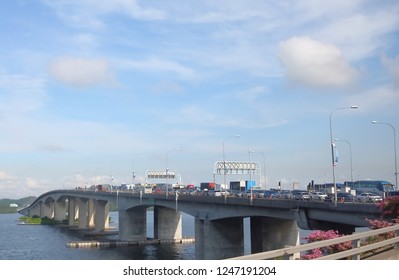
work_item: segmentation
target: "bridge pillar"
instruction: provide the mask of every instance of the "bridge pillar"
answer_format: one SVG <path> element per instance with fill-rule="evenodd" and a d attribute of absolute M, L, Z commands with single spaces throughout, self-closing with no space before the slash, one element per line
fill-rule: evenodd
<path fill-rule="evenodd" d="M 161 240 L 173 240 L 182 238 L 182 214 L 179 210 L 178 212 L 174 209 L 163 207 L 154 207 L 154 238 Z"/>
<path fill-rule="evenodd" d="M 88 228 L 94 228 L 95 226 L 94 216 L 95 217 L 94 203 L 93 199 L 89 199 L 87 203 L 88 204 L 87 207 L 88 207 L 87 212 L 88 210 L 87 216 Z"/>
<path fill-rule="evenodd" d="M 95 231 L 99 232 L 103 231 L 107 228 L 109 227 L 109 204 L 107 201 L 99 200 L 94 200 L 94 207 L 95 211 L 94 218 L 95 227 Z"/>
<path fill-rule="evenodd" d="M 60 221 L 61 221 L 65 220 L 66 216 L 66 205 L 65 200 L 63 200 L 55 202 L 54 209 L 54 219 Z"/>
<path fill-rule="evenodd" d="M 195 218 L 195 257 L 199 260 L 212 260 L 223 259 L 238 256 L 242 256 L 244 253 L 244 239 L 243 218 L 229 218 L 217 220 L 202 220 Z"/>
<path fill-rule="evenodd" d="M 123 241 L 139 241 L 147 239 L 147 209 L 143 207 L 136 207 L 131 209 L 125 210 L 119 210 L 119 238 Z"/>
<path fill-rule="evenodd" d="M 41 215 L 40 210 L 41 206 L 38 204 L 37 204 L 32 208 L 30 209 L 28 215 L 31 216 L 35 216 L 35 215 L 40 217 L 40 213 Z"/>
<path fill-rule="evenodd" d="M 78 215 L 78 228 L 81 229 L 87 229 L 88 227 L 88 199 L 84 198 L 76 198 L 77 203 L 79 208 Z"/>
<path fill-rule="evenodd" d="M 252 253 L 255 253 L 283 248 L 288 245 L 291 246 L 295 246 L 300 244 L 299 230 L 295 220 L 286 220 L 277 218 L 265 217 L 251 217 L 250 220 L 251 244 L 251 249 Z"/>
<path fill-rule="evenodd" d="M 74 226 L 75 222 L 75 220 L 76 218 L 77 220 L 79 211 L 78 204 L 75 197 L 69 197 L 68 202 L 68 225 L 70 226 Z"/>
<path fill-rule="evenodd" d="M 51 202 L 43 203 L 41 205 L 41 213 L 40 217 L 44 218 L 45 217 L 52 219 L 54 214 L 54 201 L 49 201 Z"/>

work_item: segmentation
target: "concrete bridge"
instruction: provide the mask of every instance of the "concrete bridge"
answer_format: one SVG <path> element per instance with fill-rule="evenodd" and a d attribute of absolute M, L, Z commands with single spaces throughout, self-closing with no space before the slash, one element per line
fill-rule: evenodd
<path fill-rule="evenodd" d="M 139 241 L 147 239 L 147 217 L 146 212 L 149 207 L 154 207 L 154 238 L 162 240 L 182 239 L 182 212 L 187 213 L 195 218 L 195 251 L 196 259 L 223 259 L 244 255 L 244 232 L 243 219 L 250 217 L 251 253 L 263 252 L 282 248 L 288 245 L 293 246 L 300 244 L 299 229 L 320 229 L 324 230 L 333 229 L 345 233 L 353 233 L 356 227 L 368 227 L 367 219 L 381 218 L 381 210 L 373 204 L 349 203 L 339 203 L 335 205 L 329 202 L 270 199 L 256 199 L 233 197 L 198 196 L 169 194 L 145 194 L 122 192 L 113 192 L 74 190 L 56 190 L 44 194 L 39 197 L 28 207 L 18 212 L 23 215 L 46 217 L 62 220 L 68 219 L 69 226 L 76 226 L 75 220 L 79 229 L 91 229 L 100 232 L 108 228 L 110 202 L 115 204 L 119 212 L 119 238 L 123 241 Z"/>

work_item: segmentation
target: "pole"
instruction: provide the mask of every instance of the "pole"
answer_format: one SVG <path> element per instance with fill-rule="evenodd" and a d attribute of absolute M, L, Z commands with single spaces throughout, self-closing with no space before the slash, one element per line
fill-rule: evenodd
<path fill-rule="evenodd" d="M 332 137 L 332 115 L 334 111 L 333 110 L 330 114 L 329 120 L 330 128 L 330 143 L 331 147 L 332 165 L 333 182 L 334 198 L 334 205 L 337 205 L 337 190 L 335 178 L 335 167 L 334 150 L 334 145 Z"/>
<path fill-rule="evenodd" d="M 334 151 L 335 143 L 333 142 L 332 127 L 332 117 L 333 113 L 337 110 L 346 109 L 356 109 L 359 107 L 357 106 L 350 106 L 352 107 L 347 107 L 337 108 L 332 111 L 331 111 L 329 119 L 330 131 L 330 143 L 331 147 L 332 165 L 333 182 L 334 196 L 334 204 L 336 207 L 337 203 L 337 189 L 335 175 L 335 165 L 336 165 L 334 157 Z"/>
<path fill-rule="evenodd" d="M 346 142 L 349 146 L 350 156 L 350 161 L 351 177 L 351 181 L 353 184 L 353 171 L 352 156 L 352 151 L 350 142 L 346 140 L 342 139 L 335 139 L 335 141 L 342 141 Z"/>
<path fill-rule="evenodd" d="M 166 167 L 166 198 L 168 198 L 169 182 L 168 161 L 168 153 L 172 151 L 181 151 L 181 149 L 179 148 L 177 149 L 168 150 L 166 153 L 165 159 Z"/>
<path fill-rule="evenodd" d="M 224 188 L 226 189 L 226 168 L 225 151 L 225 140 L 227 139 L 224 139 L 222 143 L 223 155 L 223 175 L 224 179 L 223 177 Z M 240 135 L 237 135 L 229 137 L 230 138 L 240 138 Z"/>
<path fill-rule="evenodd" d="M 251 151 L 254 153 L 258 153 L 262 155 L 263 159 L 263 176 L 262 176 L 262 170 L 260 169 L 261 170 L 260 173 L 260 182 L 262 177 L 263 177 L 263 178 L 264 182 L 264 187 L 265 191 L 267 188 L 267 184 L 266 169 L 266 163 L 265 156 L 263 152 L 261 152 Z"/>
<path fill-rule="evenodd" d="M 397 163 L 397 159 L 396 142 L 396 133 L 395 129 L 393 125 L 389 123 L 377 121 L 372 121 L 372 124 L 382 124 L 390 126 L 393 130 L 394 147 L 394 151 L 395 169 L 395 186 L 397 190 L 398 188 L 398 176 Z"/>
<path fill-rule="evenodd" d="M 250 203 L 252 206 L 253 197 L 252 180 L 252 173 L 251 156 L 251 152 L 252 152 L 251 148 L 248 149 L 249 157 L 249 170 L 248 168 L 249 173 L 249 177 L 250 191 Z"/>

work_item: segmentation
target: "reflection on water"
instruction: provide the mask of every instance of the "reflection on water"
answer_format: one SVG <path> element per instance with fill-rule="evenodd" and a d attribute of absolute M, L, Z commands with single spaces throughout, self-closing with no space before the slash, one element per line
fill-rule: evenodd
<path fill-rule="evenodd" d="M 73 241 L 82 241 L 93 240 L 94 238 L 83 234 L 80 230 L 72 230 L 67 227 L 60 226 L 18 225 L 19 214 L 0 214 L 0 259 L 7 260 L 119 260 L 195 260 L 195 244 L 191 243 L 187 244 L 167 244 L 145 245 L 111 248 L 67 248 L 66 243 Z M 183 219 L 182 221 L 184 237 L 194 237 L 194 218 L 183 213 Z M 249 255 L 250 251 L 249 221 L 249 217 L 244 220 L 244 253 Z M 147 211 L 147 233 L 149 238 L 153 237 L 153 211 Z M 110 212 L 111 220 L 110 227 L 118 228 L 118 212 Z M 300 231 L 302 237 L 308 234 L 311 231 Z M 113 239 L 117 239 L 117 236 L 103 237 L 101 238 Z"/>
<path fill-rule="evenodd" d="M 195 258 L 195 248 L 194 244 L 167 244 L 123 247 L 113 248 L 67 248 L 66 243 L 73 241 L 77 241 L 92 240 L 94 237 L 86 236 L 80 231 L 76 230 L 72 230 L 66 227 L 58 226 L 32 225 L 18 225 L 19 214 L 0 214 L 0 259 L 5 260 L 182 260 L 191 260 Z M 111 212 L 111 221 L 110 226 L 118 228 L 118 212 Z M 151 221 L 152 212 L 148 210 L 148 221 Z M 148 232 L 152 234 L 153 230 L 152 225 L 149 225 Z M 188 236 L 193 236 L 192 231 L 186 229 Z M 187 217 L 184 217 L 183 224 L 191 221 L 186 221 Z"/>

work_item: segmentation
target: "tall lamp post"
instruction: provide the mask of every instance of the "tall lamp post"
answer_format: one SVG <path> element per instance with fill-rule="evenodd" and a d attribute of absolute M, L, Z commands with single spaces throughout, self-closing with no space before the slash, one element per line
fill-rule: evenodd
<path fill-rule="evenodd" d="M 252 204 L 253 196 L 252 179 L 252 171 L 251 156 L 251 152 L 253 153 L 254 151 L 250 148 L 248 149 L 249 159 L 249 182 L 250 192 L 250 196 L 251 206 Z"/>
<path fill-rule="evenodd" d="M 135 166 L 135 162 L 133 159 L 132 164 L 132 186 L 131 190 L 132 188 L 132 193 L 134 193 L 135 187 L 135 181 L 136 175 Z"/>
<path fill-rule="evenodd" d="M 352 151 L 350 142 L 346 140 L 342 139 L 333 139 L 336 141 L 341 141 L 346 142 L 349 146 L 350 156 L 350 160 L 351 176 L 351 181 L 353 184 L 353 171 L 352 156 Z"/>
<path fill-rule="evenodd" d="M 223 153 L 223 170 L 224 168 L 223 173 L 224 177 L 223 184 L 224 182 L 224 187 L 226 190 L 226 168 L 225 151 L 225 140 L 227 139 L 224 139 L 222 143 Z M 230 137 L 228 138 L 240 138 L 240 135 L 235 135 Z"/>
<path fill-rule="evenodd" d="M 337 203 L 337 189 L 335 175 L 335 165 L 336 165 L 334 157 L 334 149 L 335 145 L 333 141 L 332 126 L 332 116 L 335 111 L 345 109 L 356 109 L 359 107 L 355 105 L 348 107 L 343 107 L 337 108 L 332 111 L 331 111 L 329 119 L 330 133 L 330 143 L 331 147 L 332 165 L 333 180 L 334 198 L 334 205 L 338 204 Z"/>
<path fill-rule="evenodd" d="M 393 125 L 389 123 L 377 121 L 373 121 L 370 123 L 375 124 L 382 124 L 390 126 L 393 130 L 394 135 L 394 149 L 395 167 L 395 182 L 396 190 L 398 187 L 398 178 L 397 161 L 396 143 L 396 133 L 395 129 Z"/>
<path fill-rule="evenodd" d="M 168 153 L 174 151 L 181 151 L 181 149 L 179 148 L 175 149 L 169 150 L 166 152 L 165 160 L 166 168 L 166 196 L 168 198 L 169 183 L 168 164 Z"/>
<path fill-rule="evenodd" d="M 267 187 L 266 170 L 266 165 L 265 154 L 263 152 L 259 152 L 255 151 L 252 150 L 253 153 L 258 153 L 262 155 L 263 159 L 263 174 L 264 186 L 265 191 Z M 262 175 L 262 170 L 261 172 L 260 179 L 261 181 Z"/>

